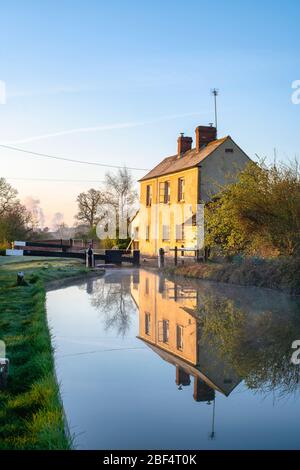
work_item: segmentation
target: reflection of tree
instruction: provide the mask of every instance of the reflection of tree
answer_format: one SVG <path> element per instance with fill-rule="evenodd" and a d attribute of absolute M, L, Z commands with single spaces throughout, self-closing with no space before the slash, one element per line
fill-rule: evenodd
<path fill-rule="evenodd" d="M 105 282 L 97 283 L 94 288 L 91 300 L 92 305 L 103 312 L 105 317 L 105 330 L 114 329 L 116 330 L 118 335 L 125 336 L 131 325 L 131 313 L 133 310 L 132 300 L 129 292 L 126 278 L 117 283 L 107 284 L 103 283 Z"/>
<path fill-rule="evenodd" d="M 290 363 L 292 352 L 291 345 L 294 340 L 300 337 L 300 321 L 299 312 L 271 312 L 267 311 L 257 314 L 246 313 L 235 307 L 231 300 L 221 300 L 208 296 L 204 300 L 199 312 L 199 324 L 202 334 L 227 362 L 231 363 L 237 373 L 244 378 L 248 387 L 265 393 L 276 392 L 277 396 L 285 396 L 299 390 L 300 368 Z"/>

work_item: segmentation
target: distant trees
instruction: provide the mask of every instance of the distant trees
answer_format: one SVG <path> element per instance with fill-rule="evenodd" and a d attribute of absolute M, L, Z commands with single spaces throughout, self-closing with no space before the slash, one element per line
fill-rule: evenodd
<path fill-rule="evenodd" d="M 52 220 L 53 234 L 55 238 L 65 239 L 70 237 L 72 233 L 72 229 L 65 223 L 63 213 L 59 212 L 55 212 Z"/>
<path fill-rule="evenodd" d="M 232 255 L 237 253 L 256 254 L 262 255 L 268 253 L 275 255 L 300 255 L 300 183 L 299 172 L 297 163 L 288 165 L 279 164 L 268 167 L 262 162 L 258 164 L 251 162 L 241 173 L 237 182 L 228 186 L 207 206 L 205 215 L 206 231 L 206 245 L 210 247 L 219 247 L 226 255 Z"/>
<path fill-rule="evenodd" d="M 45 218 L 43 210 L 40 205 L 40 200 L 30 196 L 25 199 L 24 204 L 27 209 L 31 214 L 32 220 L 31 222 L 33 230 L 37 232 L 42 233 L 44 228 L 45 220 Z"/>

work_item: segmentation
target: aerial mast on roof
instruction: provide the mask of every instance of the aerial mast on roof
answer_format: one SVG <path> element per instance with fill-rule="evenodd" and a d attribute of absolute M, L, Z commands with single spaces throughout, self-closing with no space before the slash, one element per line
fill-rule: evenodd
<path fill-rule="evenodd" d="M 217 132 L 217 97 L 219 94 L 219 90 L 215 88 L 214 87 L 211 91 L 212 96 L 213 94 L 214 100 L 214 106 L 215 116 L 215 120 L 216 134 Z"/>

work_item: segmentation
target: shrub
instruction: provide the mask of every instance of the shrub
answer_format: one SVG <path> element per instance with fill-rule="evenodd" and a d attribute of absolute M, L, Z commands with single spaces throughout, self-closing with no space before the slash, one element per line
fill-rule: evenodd
<path fill-rule="evenodd" d="M 288 256 L 300 254 L 300 180 L 297 165 L 274 165 L 268 168 L 262 162 L 258 164 L 251 162 L 240 174 L 237 182 L 226 187 L 219 194 L 206 208 L 206 244 L 211 247 L 217 246 L 221 247 L 224 254 L 229 255 L 234 255 L 241 252 L 246 254 L 263 256 L 267 254 L 274 257 L 281 255 Z"/>

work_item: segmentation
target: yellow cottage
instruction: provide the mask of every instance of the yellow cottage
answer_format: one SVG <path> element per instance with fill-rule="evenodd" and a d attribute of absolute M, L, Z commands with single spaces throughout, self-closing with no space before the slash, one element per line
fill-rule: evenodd
<path fill-rule="evenodd" d="M 204 204 L 210 200 L 213 195 L 220 191 L 221 186 L 234 181 L 238 174 L 250 160 L 244 151 L 228 136 L 218 139 L 216 137 L 216 128 L 211 126 L 197 126 L 196 131 L 196 147 L 192 148 L 192 138 L 181 134 L 178 139 L 178 150 L 177 154 L 166 158 L 139 180 L 140 184 L 140 209 L 133 223 L 133 242 L 135 249 L 140 249 L 141 253 L 147 255 L 157 255 L 159 248 L 169 249 L 176 247 L 197 248 L 198 238 L 199 220 L 196 216 L 199 205 Z"/>

